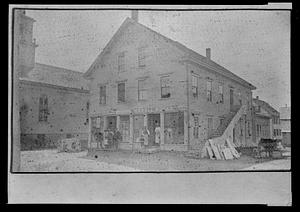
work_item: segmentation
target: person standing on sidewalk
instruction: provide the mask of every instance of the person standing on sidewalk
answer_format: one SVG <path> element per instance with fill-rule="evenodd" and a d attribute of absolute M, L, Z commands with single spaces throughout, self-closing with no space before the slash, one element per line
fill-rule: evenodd
<path fill-rule="evenodd" d="M 155 144 L 159 144 L 160 142 L 161 133 L 161 129 L 158 123 L 157 124 L 157 125 L 155 129 Z"/>
<path fill-rule="evenodd" d="M 122 139 L 122 135 L 120 131 L 118 130 L 117 129 L 114 133 L 113 137 L 114 147 L 116 149 L 118 149 L 119 143 L 120 143 Z"/>
<path fill-rule="evenodd" d="M 144 139 L 144 145 L 147 146 L 148 146 L 149 142 L 147 141 L 149 141 L 149 137 L 150 133 L 146 126 L 143 127 L 142 135 Z"/>

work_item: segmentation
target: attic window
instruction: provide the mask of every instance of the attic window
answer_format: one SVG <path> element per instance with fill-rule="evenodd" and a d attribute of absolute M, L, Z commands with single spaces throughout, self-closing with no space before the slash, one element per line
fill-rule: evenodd
<path fill-rule="evenodd" d="M 125 52 L 123 52 L 119 54 L 118 57 L 118 71 L 121 72 L 125 71 Z"/>
<path fill-rule="evenodd" d="M 170 89 L 170 77 L 168 76 L 163 76 L 165 77 L 161 77 L 161 98 L 169 98 L 171 96 Z"/>
<path fill-rule="evenodd" d="M 145 62 L 146 58 L 146 52 L 145 54 L 146 47 L 142 47 L 138 48 L 138 63 L 139 67 L 143 67 L 146 66 L 146 60 Z"/>

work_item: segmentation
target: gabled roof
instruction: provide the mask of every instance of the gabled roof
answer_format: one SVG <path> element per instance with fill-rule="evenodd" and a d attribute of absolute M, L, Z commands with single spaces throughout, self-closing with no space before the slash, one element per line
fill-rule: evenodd
<path fill-rule="evenodd" d="M 217 73 L 220 74 L 224 75 L 240 83 L 245 86 L 250 88 L 252 90 L 256 89 L 256 87 L 241 78 L 228 70 L 222 66 L 218 64 L 212 60 L 207 58 L 192 50 L 182 44 L 167 37 L 141 24 L 137 22 L 130 18 L 126 18 L 125 20 L 117 31 L 113 36 L 101 53 L 100 53 L 92 64 L 84 75 L 85 79 L 86 78 L 92 74 L 94 69 L 93 68 L 96 63 L 101 62 L 102 57 L 104 54 L 112 44 L 116 38 L 117 37 L 130 25 L 128 24 L 135 24 L 140 26 L 157 35 L 164 40 L 172 45 L 176 46 L 177 48 L 186 53 L 190 56 L 195 58 L 202 63 L 208 66 L 213 67 L 218 70 Z"/>
<path fill-rule="evenodd" d="M 26 77 L 20 77 L 20 80 L 43 83 L 70 88 L 75 88 L 79 89 L 88 90 L 88 82 L 87 80 L 83 78 L 83 73 L 63 68 L 44 64 L 36 63 L 35 64 L 34 68 L 30 71 Z"/>
<path fill-rule="evenodd" d="M 269 114 L 274 116 L 278 116 L 280 115 L 278 111 L 271 106 L 271 105 L 266 102 L 262 100 L 257 99 L 253 99 L 253 102 L 257 105 L 261 107 L 266 110 Z"/>

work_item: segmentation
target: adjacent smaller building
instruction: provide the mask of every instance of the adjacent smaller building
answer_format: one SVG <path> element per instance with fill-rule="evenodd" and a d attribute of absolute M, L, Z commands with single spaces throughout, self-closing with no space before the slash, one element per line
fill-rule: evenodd
<path fill-rule="evenodd" d="M 253 99 L 253 104 L 255 115 L 255 126 L 256 142 L 258 143 L 261 138 L 272 139 L 282 139 L 281 133 L 280 120 L 280 115 L 278 111 L 271 106 L 271 105 L 264 101 L 259 99 L 258 95 L 257 97 Z"/>
<path fill-rule="evenodd" d="M 281 107 L 280 110 L 280 123 L 282 135 L 282 141 L 283 145 L 288 146 L 292 145 L 291 144 L 291 107 L 287 107 Z"/>

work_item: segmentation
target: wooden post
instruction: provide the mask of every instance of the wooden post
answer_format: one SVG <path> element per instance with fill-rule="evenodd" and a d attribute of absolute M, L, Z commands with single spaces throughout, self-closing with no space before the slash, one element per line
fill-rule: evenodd
<path fill-rule="evenodd" d="M 90 116 L 89 118 L 89 122 L 88 137 L 88 149 L 91 149 L 92 135 L 92 120 Z"/>
<path fill-rule="evenodd" d="M 134 123 L 133 116 L 134 115 L 130 114 L 130 143 L 132 143 L 132 146 L 134 141 L 133 140 L 134 138 L 133 133 L 134 135 L 133 123 L 134 125 L 133 121 Z"/>
<path fill-rule="evenodd" d="M 184 144 L 187 145 L 188 145 L 189 141 L 189 134 L 188 130 L 189 132 L 189 126 L 188 128 L 189 124 L 188 116 L 188 112 L 186 109 L 184 112 Z"/>
<path fill-rule="evenodd" d="M 117 130 L 120 130 L 120 115 L 117 115 L 116 126 Z"/>
<path fill-rule="evenodd" d="M 161 137 L 160 144 L 163 145 L 164 145 L 165 137 L 165 135 L 164 130 L 165 132 L 164 118 L 165 114 L 164 109 L 161 113 L 160 111 L 160 123 L 161 133 Z"/>
<path fill-rule="evenodd" d="M 144 128 L 145 126 L 148 130 L 148 114 L 144 114 Z"/>

